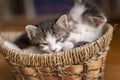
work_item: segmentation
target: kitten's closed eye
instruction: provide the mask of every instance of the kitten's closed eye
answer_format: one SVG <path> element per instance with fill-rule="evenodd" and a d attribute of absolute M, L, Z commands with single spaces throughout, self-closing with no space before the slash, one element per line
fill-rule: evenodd
<path fill-rule="evenodd" d="M 62 41 L 62 38 L 58 38 L 56 41 L 56 43 Z"/>
<path fill-rule="evenodd" d="M 39 43 L 43 45 L 48 45 L 48 43 Z"/>

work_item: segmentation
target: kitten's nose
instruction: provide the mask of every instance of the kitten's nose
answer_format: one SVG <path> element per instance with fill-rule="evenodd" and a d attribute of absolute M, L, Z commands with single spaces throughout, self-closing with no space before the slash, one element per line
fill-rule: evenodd
<path fill-rule="evenodd" d="M 52 52 L 55 52 L 55 50 L 52 50 Z"/>
<path fill-rule="evenodd" d="M 56 49 L 50 51 L 55 52 L 56 52 Z"/>
<path fill-rule="evenodd" d="M 55 49 L 51 49 L 52 52 L 56 52 L 56 47 Z"/>
<path fill-rule="evenodd" d="M 52 52 L 56 52 L 57 48 L 56 46 L 52 44 L 52 45 L 49 46 L 49 48 Z"/>

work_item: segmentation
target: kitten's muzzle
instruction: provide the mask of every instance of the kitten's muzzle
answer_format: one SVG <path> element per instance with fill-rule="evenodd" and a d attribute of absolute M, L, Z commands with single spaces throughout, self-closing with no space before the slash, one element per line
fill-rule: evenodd
<path fill-rule="evenodd" d="M 57 48 L 53 49 L 50 48 L 50 49 L 52 52 L 56 52 Z"/>

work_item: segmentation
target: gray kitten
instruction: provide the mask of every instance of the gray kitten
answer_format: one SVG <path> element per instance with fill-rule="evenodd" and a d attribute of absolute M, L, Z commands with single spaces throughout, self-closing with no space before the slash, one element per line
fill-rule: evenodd
<path fill-rule="evenodd" d="M 56 23 L 52 26 L 38 26 L 40 25 L 36 26 L 32 25 L 27 25 L 25 28 L 26 31 L 30 40 L 31 40 L 32 44 L 37 45 L 41 51 L 49 53 L 47 52 L 57 52 L 62 50 L 64 48 L 62 47 L 64 43 L 68 43 L 67 44 L 70 42 L 66 42 L 67 37 L 69 36 L 69 31 L 70 33 L 69 29 L 68 29 L 65 27 L 58 25 L 60 21 L 62 23 L 64 22 L 64 18 L 63 17 L 65 16 L 61 16 Z M 72 46 L 73 48 L 73 45 Z"/>

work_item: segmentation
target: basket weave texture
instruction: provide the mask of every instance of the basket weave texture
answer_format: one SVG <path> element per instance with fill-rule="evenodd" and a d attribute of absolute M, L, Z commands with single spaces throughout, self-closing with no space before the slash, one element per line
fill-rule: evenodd
<path fill-rule="evenodd" d="M 84 46 L 73 49 L 68 51 L 60 52 L 53 54 L 34 54 L 26 53 L 22 51 L 17 51 L 10 49 L 3 45 L 3 42 L 6 40 L 13 41 L 17 39 L 22 33 L 23 32 L 17 32 L 19 33 L 13 32 L 1 32 L 0 35 L 0 53 L 3 54 L 6 60 L 9 64 L 10 66 L 10 70 L 13 74 L 13 76 L 14 80 L 103 80 L 104 71 L 106 55 L 109 50 L 109 45 L 111 41 L 112 38 L 113 28 L 110 24 L 106 24 L 104 27 L 104 35 L 94 42 L 88 44 Z"/>

